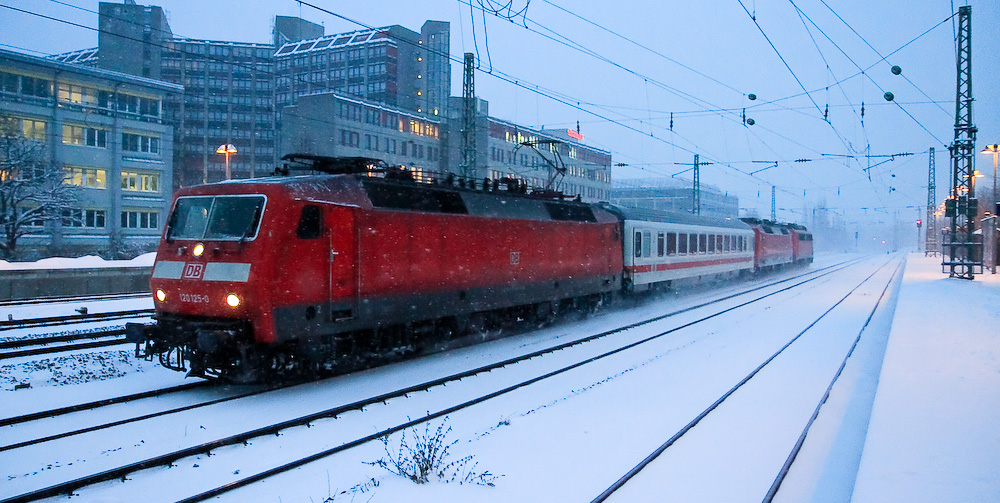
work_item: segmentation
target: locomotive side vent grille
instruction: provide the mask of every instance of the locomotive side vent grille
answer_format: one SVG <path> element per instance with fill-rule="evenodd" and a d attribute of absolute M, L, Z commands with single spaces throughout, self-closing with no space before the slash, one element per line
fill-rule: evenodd
<path fill-rule="evenodd" d="M 416 186 L 389 184 L 365 181 L 364 186 L 373 206 L 401 210 L 459 214 L 469 214 L 464 201 L 459 193 L 450 191 L 438 190 Z"/>
<path fill-rule="evenodd" d="M 546 202 L 545 206 L 550 216 L 554 220 L 573 221 L 592 222 L 596 222 L 596 218 L 591 207 L 587 205 L 561 204 L 550 202 Z"/>

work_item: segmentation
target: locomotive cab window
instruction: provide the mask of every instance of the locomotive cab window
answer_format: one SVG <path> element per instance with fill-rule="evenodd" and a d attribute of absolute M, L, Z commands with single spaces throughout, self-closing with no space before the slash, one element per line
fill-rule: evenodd
<path fill-rule="evenodd" d="M 254 238 L 260 221 L 266 199 L 262 196 L 215 196 L 213 197 L 186 197 L 178 198 L 175 208 L 170 218 L 167 240 L 180 239 L 245 240 Z"/>
<path fill-rule="evenodd" d="M 317 205 L 307 205 L 302 208 L 301 216 L 298 223 L 296 234 L 299 239 L 316 239 L 320 237 L 322 233 L 322 211 Z"/>

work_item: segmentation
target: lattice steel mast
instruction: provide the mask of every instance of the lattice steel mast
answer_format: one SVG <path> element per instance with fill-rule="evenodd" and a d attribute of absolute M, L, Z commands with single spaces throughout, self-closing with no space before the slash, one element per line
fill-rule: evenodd
<path fill-rule="evenodd" d="M 476 103 L 474 78 L 475 58 L 473 53 L 464 53 L 463 99 L 463 108 L 461 138 L 461 151 L 462 159 L 460 167 L 460 174 L 463 179 L 472 179 L 478 175 L 476 171 L 477 165 L 476 124 Z"/>
<path fill-rule="evenodd" d="M 694 154 L 693 167 L 693 185 L 692 202 L 693 206 L 692 213 L 696 215 L 700 215 L 701 206 L 700 175 L 700 171 L 699 154 Z"/>
<path fill-rule="evenodd" d="M 939 233 L 935 214 L 937 206 L 936 191 L 935 148 L 930 146 L 929 153 L 928 184 L 928 189 L 926 213 L 925 256 L 937 256 L 939 252 Z"/>
<path fill-rule="evenodd" d="M 771 194 L 771 222 L 777 222 L 776 213 L 776 187 L 772 185 Z"/>
<path fill-rule="evenodd" d="M 963 6 L 959 8 L 957 36 L 957 81 L 955 134 L 953 144 L 949 147 L 952 165 L 952 188 L 950 197 L 946 202 L 946 216 L 951 218 L 950 233 L 944 244 L 942 268 L 952 277 L 973 280 L 976 273 L 982 273 L 982 242 L 975 243 L 975 218 L 978 212 L 978 202 L 975 196 L 974 147 L 977 129 L 972 122 L 971 6 Z"/>

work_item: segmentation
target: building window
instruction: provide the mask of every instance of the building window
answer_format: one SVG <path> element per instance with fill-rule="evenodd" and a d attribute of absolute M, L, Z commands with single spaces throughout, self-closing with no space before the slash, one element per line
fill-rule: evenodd
<path fill-rule="evenodd" d="M 122 150 L 127 151 L 134 152 L 151 153 L 155 154 L 159 153 L 159 138 L 149 136 L 126 133 L 122 133 Z"/>
<path fill-rule="evenodd" d="M 159 181 L 160 175 L 157 173 L 144 173 L 123 171 L 121 174 L 121 188 L 124 190 L 129 190 L 145 192 L 159 192 Z"/>
<path fill-rule="evenodd" d="M 154 211 L 121 211 L 121 227 L 131 229 L 157 229 L 158 214 Z"/>
<path fill-rule="evenodd" d="M 21 81 L 21 94 L 43 98 L 49 98 L 51 95 L 52 82 L 44 79 L 30 77 L 22 75 L 20 79 Z"/>
<path fill-rule="evenodd" d="M 106 189 L 106 171 L 102 169 L 74 166 L 64 166 L 66 177 L 64 180 L 64 184 L 89 188 Z"/>
<path fill-rule="evenodd" d="M 95 100 L 95 90 L 75 85 L 60 83 L 58 87 L 58 100 L 78 104 L 83 104 L 92 105 Z"/>
<path fill-rule="evenodd" d="M 63 143 L 70 145 L 90 146 L 103 148 L 107 148 L 107 130 L 91 128 L 81 126 L 63 125 Z"/>
<path fill-rule="evenodd" d="M 21 119 L 21 129 L 23 138 L 40 141 L 44 141 L 46 137 L 46 121 L 30 119 Z"/>
<path fill-rule="evenodd" d="M 65 227 L 90 228 L 104 228 L 106 224 L 106 214 L 105 210 L 81 209 L 65 210 L 62 213 L 62 224 Z"/>

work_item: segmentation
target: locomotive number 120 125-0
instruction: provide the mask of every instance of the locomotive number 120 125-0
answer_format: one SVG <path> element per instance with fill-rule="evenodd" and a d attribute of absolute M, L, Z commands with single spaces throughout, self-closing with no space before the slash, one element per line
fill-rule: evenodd
<path fill-rule="evenodd" d="M 196 294 L 180 293 L 179 296 L 181 302 L 190 303 L 200 303 L 209 304 L 209 295 Z"/>

